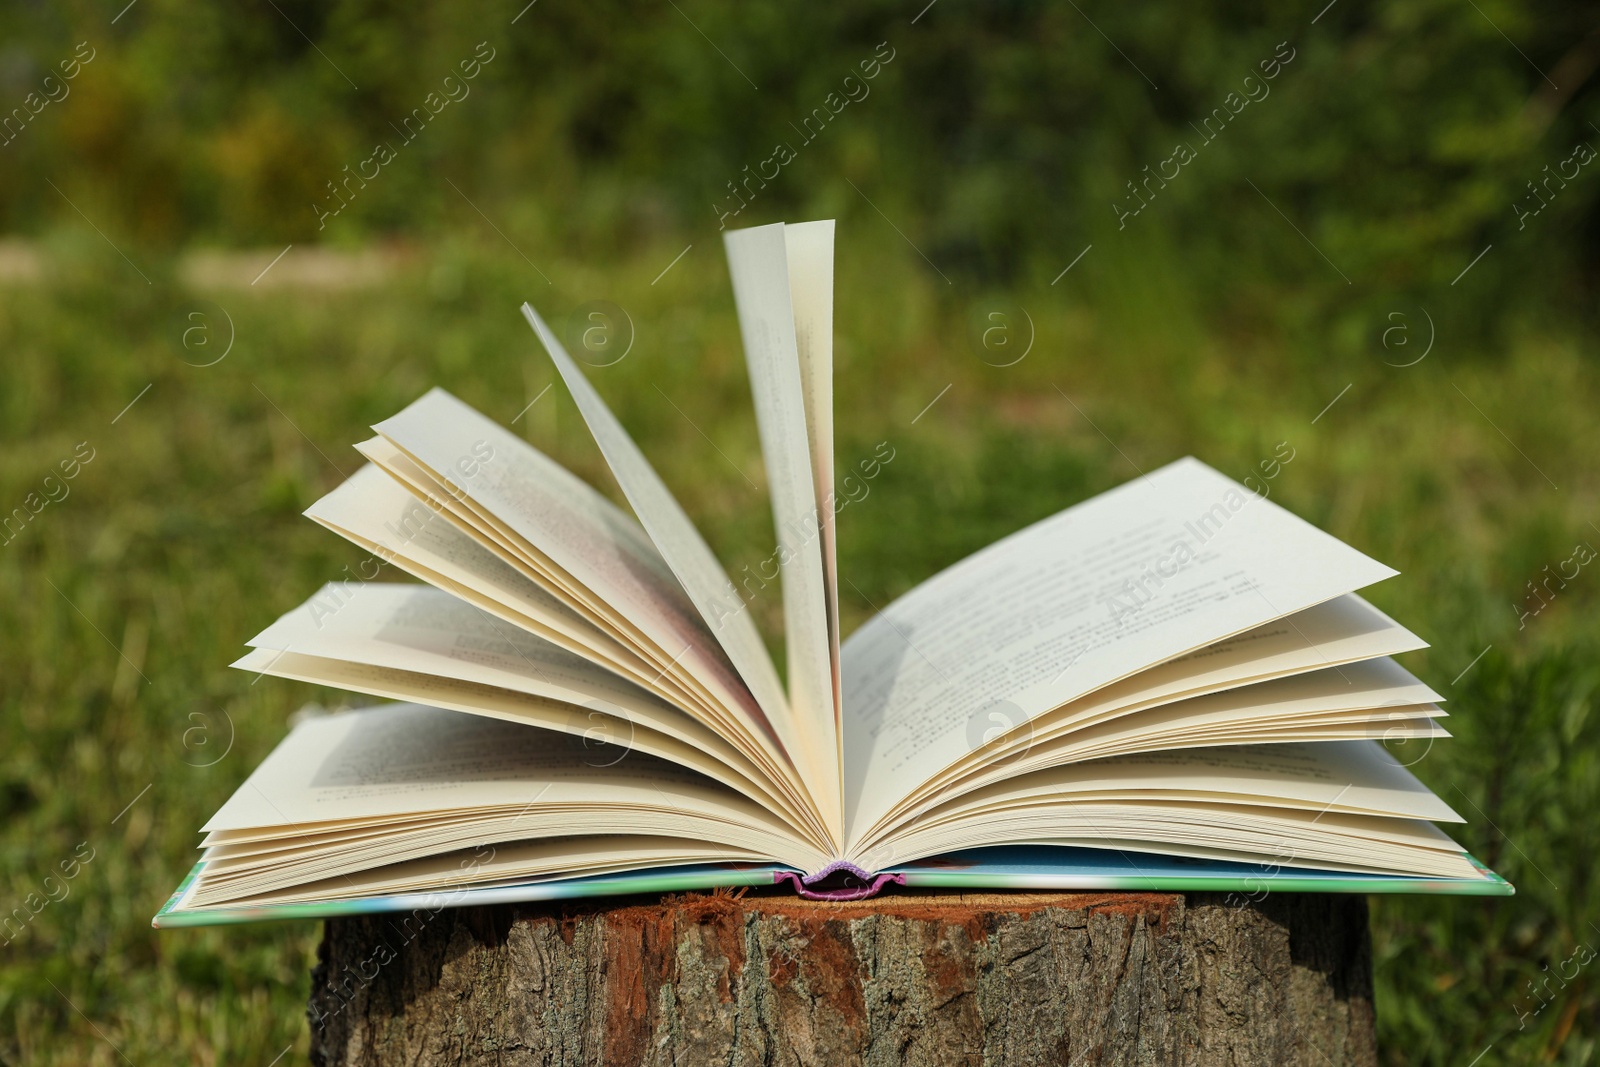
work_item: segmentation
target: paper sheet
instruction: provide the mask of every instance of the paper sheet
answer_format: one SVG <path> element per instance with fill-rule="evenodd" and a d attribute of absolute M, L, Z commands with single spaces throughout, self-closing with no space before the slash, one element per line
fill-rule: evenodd
<path fill-rule="evenodd" d="M 795 323 L 800 372 L 823 559 L 825 606 L 827 615 L 836 732 L 842 707 L 838 656 L 840 642 L 838 608 L 835 522 L 833 381 L 834 220 L 784 225 L 784 235 Z"/>
<path fill-rule="evenodd" d="M 641 631 L 667 657 L 709 690 L 715 700 L 755 734 L 772 736 L 762 711 L 640 524 L 548 457 L 442 390 L 435 389 L 374 429 L 539 551 L 611 609 Z"/>
<path fill-rule="evenodd" d="M 1014 534 L 924 582 L 862 627 L 844 645 L 846 800 L 854 838 L 911 789 L 983 743 L 984 709 L 1004 701 L 1028 719 L 1142 669 L 1396 574 L 1194 459 L 1185 458 Z"/>
<path fill-rule="evenodd" d="M 627 832 L 629 818 L 642 828 L 649 812 L 660 834 L 678 822 L 681 835 L 706 839 L 718 823 L 726 824 L 728 842 L 747 848 L 752 835 L 761 836 L 774 858 L 812 863 L 819 855 L 765 806 L 674 764 L 636 752 L 598 767 L 591 746 L 522 725 L 417 705 L 399 704 L 314 718 L 301 723 L 266 759 L 203 828 L 207 831 L 273 828 L 289 836 L 339 824 L 450 812 L 461 814 L 442 835 L 476 819 L 498 819 L 501 812 L 525 812 L 531 837 L 550 813 L 558 814 L 567 833 Z M 409 847 L 401 834 L 395 847 Z"/>
<path fill-rule="evenodd" d="M 796 726 L 775 670 L 750 613 L 746 612 L 727 574 L 685 512 L 627 432 L 534 309 L 525 303 L 521 309 L 560 373 L 616 479 L 651 540 L 718 641 L 788 751 L 793 752 L 797 744 Z"/>
<path fill-rule="evenodd" d="M 563 648 L 582 649 L 611 663 L 625 662 L 636 672 L 645 666 L 638 656 L 569 605 L 426 504 L 377 465 L 369 463 L 306 510 L 305 515 L 387 561 L 438 585 L 438 578 L 453 584 L 451 592 L 487 600 L 515 613 L 518 625 L 535 625 L 542 634 L 564 641 Z M 372 579 L 364 566 L 357 577 Z"/>
<path fill-rule="evenodd" d="M 724 237 L 752 389 L 778 540 L 777 550 L 782 579 L 790 704 L 807 731 L 814 788 L 831 810 L 829 825 L 841 828 L 838 743 L 835 738 L 831 649 L 817 492 L 813 475 L 813 452 L 808 433 L 784 225 L 773 225 L 726 232 Z"/>

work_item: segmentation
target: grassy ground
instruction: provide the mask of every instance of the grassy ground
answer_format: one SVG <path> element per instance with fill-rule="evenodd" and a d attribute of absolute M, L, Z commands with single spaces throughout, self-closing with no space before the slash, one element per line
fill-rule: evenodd
<path fill-rule="evenodd" d="M 599 298 L 626 308 L 637 335 L 626 359 L 590 372 L 733 570 L 766 556 L 771 536 L 757 441 L 720 251 L 704 240 L 653 285 L 680 242 L 593 257 L 537 258 L 548 283 L 504 247 L 446 244 L 410 251 L 383 285 L 354 291 L 207 287 L 170 264 L 141 264 L 150 285 L 88 232 L 51 241 L 44 280 L 0 290 L 0 510 L 60 494 L 0 549 L 0 906 L 50 901 L 0 949 L 0 1060 L 9 1063 L 259 1063 L 304 1059 L 307 979 L 318 930 L 305 924 L 155 934 L 148 920 L 193 861 L 197 829 L 283 734 L 286 717 L 303 702 L 339 695 L 227 669 L 247 637 L 361 556 L 298 512 L 356 468 L 365 428 L 437 383 L 507 424 L 555 378 L 515 308 L 526 297 L 555 319 Z M 1600 656 L 1600 568 L 1585 567 L 1519 627 L 1530 593 L 1583 543 L 1600 546 L 1596 344 L 1534 323 L 1509 351 L 1475 351 L 1441 323 L 1439 344 L 1413 367 L 1427 328 L 1411 308 L 1412 348 L 1382 347 L 1382 314 L 1325 331 L 1297 318 L 1291 290 L 1276 317 L 1205 308 L 1178 283 L 1106 254 L 1083 263 L 1059 285 L 977 294 L 946 284 L 871 216 L 841 231 L 837 409 L 841 466 L 890 441 L 897 457 L 840 520 L 847 630 L 922 577 L 1032 520 L 1188 452 L 1241 479 L 1286 442 L 1294 457 L 1270 483 L 1274 499 L 1403 572 L 1370 596 L 1434 644 L 1405 662 L 1450 699 L 1452 740 L 1406 755 L 1422 778 L 1469 819 L 1461 839 L 1518 885 L 1512 900 L 1383 899 L 1374 904 L 1380 1022 L 1388 1059 L 1397 1063 L 1486 1063 L 1587 1062 L 1597 1049 L 1596 906 Z M 516 422 L 536 444 L 608 488 L 598 455 L 559 385 Z M 990 311 L 1009 315 L 1012 348 L 984 347 Z M 44 480 L 75 456 L 81 460 L 70 483 Z M 778 604 L 765 600 L 757 617 L 774 634 Z"/>

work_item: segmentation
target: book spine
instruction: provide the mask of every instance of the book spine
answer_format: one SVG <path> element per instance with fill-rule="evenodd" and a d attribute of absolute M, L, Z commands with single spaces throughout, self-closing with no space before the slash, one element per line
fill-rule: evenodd
<path fill-rule="evenodd" d="M 839 902 L 864 899 L 876 896 L 888 884 L 904 885 L 906 880 L 902 873 L 883 873 L 873 874 L 847 861 L 839 860 L 813 873 L 803 876 L 793 871 L 779 871 L 774 876 L 774 883 L 779 884 L 789 883 L 797 894 L 804 899 Z"/>

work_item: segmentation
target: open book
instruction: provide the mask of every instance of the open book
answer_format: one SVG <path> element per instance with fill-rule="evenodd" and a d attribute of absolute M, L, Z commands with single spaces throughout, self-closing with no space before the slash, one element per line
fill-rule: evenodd
<path fill-rule="evenodd" d="M 1425 643 L 1355 593 L 1395 573 L 1192 458 L 1177 461 L 1011 535 L 921 583 L 840 642 L 832 432 L 833 222 L 730 231 L 726 245 L 779 543 L 736 584 L 544 319 L 522 307 L 614 473 L 631 515 L 497 423 L 436 388 L 384 423 L 358 449 L 370 464 L 308 510 L 308 516 L 422 583 L 331 583 L 254 638 L 237 667 L 405 702 L 304 719 L 204 827 L 204 856 L 156 921 L 171 925 L 679 888 L 786 883 L 804 895 L 838 899 L 871 894 L 887 884 L 1010 887 L 1511 892 L 1433 824 L 1461 819 L 1396 759 L 1442 738 L 1440 696 L 1389 658 Z M 781 581 L 786 665 L 781 679 L 748 609 L 753 583 Z M 864 464 L 893 459 L 888 441 Z"/>

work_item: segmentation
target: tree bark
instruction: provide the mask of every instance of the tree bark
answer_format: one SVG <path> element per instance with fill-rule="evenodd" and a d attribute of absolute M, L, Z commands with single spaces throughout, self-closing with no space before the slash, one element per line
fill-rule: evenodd
<path fill-rule="evenodd" d="M 704 1065 L 1014 1065 L 1193 1064 L 1197 1065 L 1376 1064 L 1366 903 L 1362 897 L 1278 893 L 1243 906 L 1206 894 L 900 893 L 847 904 L 811 903 L 786 894 L 693 894 L 656 899 L 454 909 L 328 921 L 311 985 L 311 1062 L 321 1065 Z"/>

